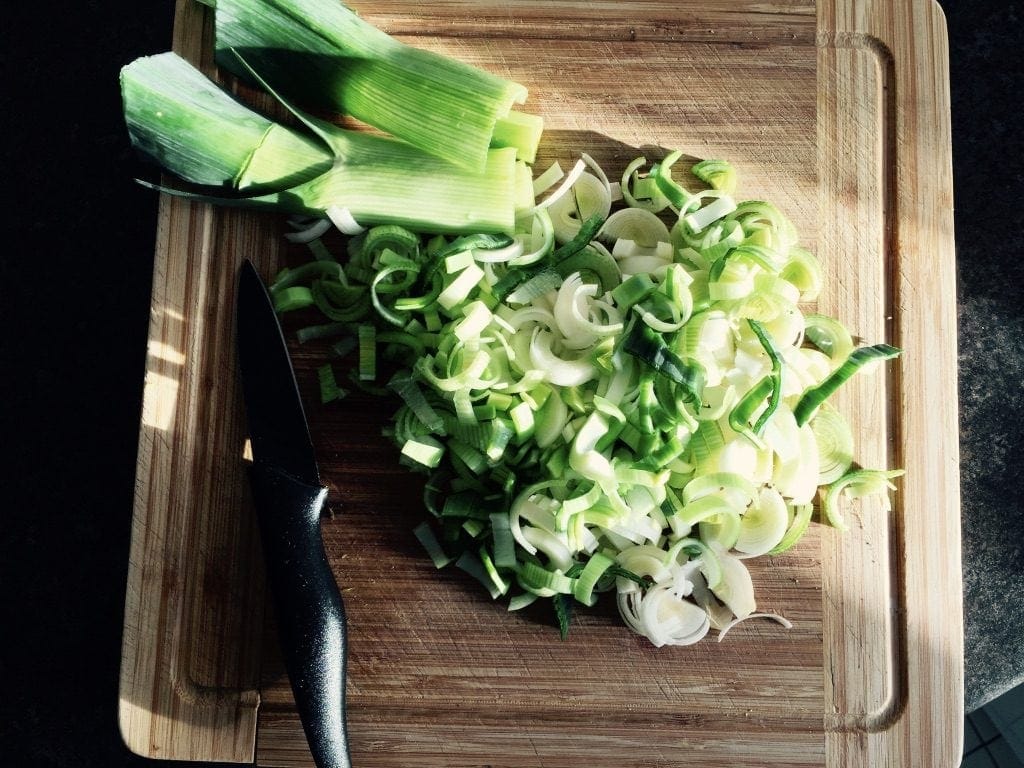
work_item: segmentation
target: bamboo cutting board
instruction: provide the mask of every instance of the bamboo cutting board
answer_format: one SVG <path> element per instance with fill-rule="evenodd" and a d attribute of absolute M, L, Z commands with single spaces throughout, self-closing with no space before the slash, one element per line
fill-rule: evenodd
<path fill-rule="evenodd" d="M 726 157 L 738 168 L 742 197 L 772 200 L 788 215 L 824 265 L 828 287 L 817 308 L 842 319 L 858 337 L 903 347 L 903 357 L 884 374 L 854 378 L 836 400 L 856 425 L 859 460 L 866 466 L 905 467 L 891 513 L 870 501 L 849 509 L 851 529 L 845 536 L 816 524 L 794 551 L 752 564 L 760 608 L 787 615 L 794 627 L 747 621 L 720 642 L 657 650 L 624 628 L 609 605 L 578 614 L 568 640 L 562 643 L 544 611 L 509 614 L 457 571 L 434 571 L 410 532 L 419 518 L 419 481 L 398 468 L 395 452 L 379 434 L 389 408 L 360 395 L 328 408 L 316 403 L 315 354 L 294 349 L 333 511 L 323 533 L 348 609 L 351 635 L 348 690 L 353 761 L 358 768 L 777 766 L 955 766 L 961 755 L 962 655 L 955 325 L 947 49 L 943 17 L 931 0 L 716 0 L 673 2 L 451 0 L 426 6 L 409 0 L 359 0 L 352 3 L 368 20 L 409 42 L 478 64 L 529 86 L 528 111 L 544 114 L 547 132 L 538 169 L 557 159 L 567 168 L 585 150 L 615 174 L 642 151 L 677 147 L 693 157 Z M 161 202 L 123 644 L 119 722 L 128 747 L 145 756 L 277 766 L 311 766 L 276 649 L 242 463 L 242 415 L 234 373 L 233 292 L 238 262 L 250 256 L 267 276 L 289 255 L 282 243 L 283 221 L 164 198 Z M 179 0 L 174 48 L 212 72 L 210 22 L 202 5 Z"/>

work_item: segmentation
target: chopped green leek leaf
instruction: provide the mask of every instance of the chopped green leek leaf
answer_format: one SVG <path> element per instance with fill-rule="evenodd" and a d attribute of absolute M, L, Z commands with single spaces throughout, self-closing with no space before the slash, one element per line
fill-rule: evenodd
<path fill-rule="evenodd" d="M 860 369 L 869 363 L 896 358 L 902 351 L 885 343 L 872 346 L 859 348 L 850 353 L 845 362 L 828 376 L 821 384 L 805 392 L 793 410 L 798 425 L 803 425 L 811 418 L 823 402 Z"/>
<path fill-rule="evenodd" d="M 552 599 L 559 627 L 560 636 L 563 641 L 567 639 L 572 618 L 573 612 L 573 601 L 571 595 L 557 594 Z"/>
<path fill-rule="evenodd" d="M 650 366 L 658 373 L 666 376 L 679 384 L 683 391 L 684 399 L 689 402 L 698 401 L 704 388 L 705 372 L 698 363 L 684 360 L 676 355 L 667 345 L 660 335 L 644 323 L 636 323 L 623 342 L 623 350 Z"/>
<path fill-rule="evenodd" d="M 305 309 L 315 304 L 315 300 L 312 290 L 304 286 L 292 286 L 281 290 L 273 294 L 273 301 L 275 312 L 282 313 Z"/>
<path fill-rule="evenodd" d="M 414 532 L 416 537 L 424 547 L 436 568 L 440 569 L 451 563 L 454 559 L 445 553 L 442 546 L 428 523 L 425 521 L 415 527 Z"/>
<path fill-rule="evenodd" d="M 324 364 L 317 369 L 322 404 L 326 404 L 344 398 L 348 393 L 338 385 L 335 376 L 333 368 L 330 364 Z"/>

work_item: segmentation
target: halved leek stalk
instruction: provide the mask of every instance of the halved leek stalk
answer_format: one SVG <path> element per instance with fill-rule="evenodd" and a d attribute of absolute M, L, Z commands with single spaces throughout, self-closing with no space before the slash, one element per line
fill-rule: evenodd
<path fill-rule="evenodd" d="M 515 152 L 511 149 L 488 150 L 483 173 L 470 173 L 394 139 L 343 129 L 298 113 L 313 133 L 311 137 L 265 118 L 241 104 L 178 55 L 167 53 L 138 59 L 121 70 L 121 82 L 125 117 L 133 144 L 172 173 L 207 188 L 203 193 L 186 195 L 227 205 L 269 208 L 291 213 L 323 215 L 332 207 L 346 208 L 355 220 L 365 224 L 398 223 L 423 232 L 511 232 L 515 219 Z"/>
<path fill-rule="evenodd" d="M 405 45 L 364 20 L 338 0 L 200 0 L 215 8 L 215 29 L 218 64 L 246 78 L 250 74 L 233 52 L 238 51 L 264 78 L 285 95 L 310 106 L 352 116 L 397 137 L 430 154 L 467 169 L 484 172 L 492 139 L 498 146 L 522 146 L 521 158 L 531 163 L 540 137 L 539 117 L 509 114 L 513 104 L 526 101 L 526 87 L 455 59 Z"/>
<path fill-rule="evenodd" d="M 125 119 L 133 145 L 165 168 L 193 183 L 229 190 L 247 192 L 289 188 L 317 177 L 330 170 L 334 160 L 330 149 L 314 137 L 309 137 L 265 118 L 234 99 L 197 69 L 176 54 L 167 53 L 135 60 L 121 70 L 120 81 Z"/>

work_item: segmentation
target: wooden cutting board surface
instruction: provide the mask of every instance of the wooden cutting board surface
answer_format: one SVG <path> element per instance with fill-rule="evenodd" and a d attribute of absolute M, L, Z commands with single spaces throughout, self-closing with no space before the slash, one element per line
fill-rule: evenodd
<path fill-rule="evenodd" d="M 719 642 L 657 650 L 622 626 L 611 603 L 579 614 L 565 643 L 543 610 L 509 614 L 459 571 L 434 571 L 410 532 L 421 516 L 419 480 L 397 466 L 395 451 L 380 434 L 390 407 L 358 394 L 338 405 L 319 406 L 315 381 L 316 349 L 293 349 L 333 512 L 323 523 L 325 542 L 346 602 L 351 631 L 348 691 L 353 763 L 361 768 L 594 766 L 955 766 L 961 753 L 962 655 L 954 278 L 947 54 L 944 22 L 935 4 L 908 0 L 637 2 L 359 2 L 352 3 L 368 20 L 409 42 L 484 66 L 529 86 L 528 111 L 545 115 L 546 133 L 539 169 L 556 159 L 566 168 L 587 151 L 615 175 L 640 152 L 675 147 L 694 157 L 726 157 L 738 168 L 742 197 L 775 201 L 825 265 L 827 289 L 816 308 L 840 318 L 866 342 L 888 341 L 905 350 L 890 372 L 853 379 L 836 399 L 857 427 L 858 457 L 865 466 L 905 467 L 891 513 L 872 500 L 847 509 L 852 529 L 844 535 L 816 524 L 794 551 L 751 563 L 760 608 L 784 614 L 794 628 L 748 621 Z M 282 220 L 166 199 L 161 200 L 123 648 L 120 721 L 128 747 L 145 756 L 277 766 L 311 766 L 274 640 L 242 458 L 243 436 L 233 349 L 233 293 L 237 266 L 247 256 L 268 276 L 293 255 L 284 244 Z M 210 21 L 202 5 L 180 0 L 174 47 L 212 74 Z"/>

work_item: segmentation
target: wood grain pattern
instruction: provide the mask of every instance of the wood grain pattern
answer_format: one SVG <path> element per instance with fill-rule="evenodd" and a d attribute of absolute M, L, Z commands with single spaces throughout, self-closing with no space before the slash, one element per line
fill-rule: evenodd
<path fill-rule="evenodd" d="M 541 167 L 557 158 L 564 166 L 585 150 L 614 170 L 643 151 L 678 148 L 691 155 L 728 157 L 739 168 L 743 195 L 778 203 L 827 267 L 830 288 L 818 308 L 841 317 L 866 341 L 886 340 L 907 350 L 895 374 L 861 378 L 842 390 L 840 406 L 860 418 L 859 455 L 864 466 L 906 466 L 892 513 L 866 503 L 851 511 L 849 534 L 816 527 L 792 553 L 753 564 L 760 608 L 780 611 L 795 623 L 789 632 L 769 623 L 740 625 L 723 643 L 657 651 L 621 627 L 612 605 L 581 614 L 564 644 L 543 612 L 506 613 L 457 572 L 434 572 L 409 531 L 419 517 L 419 483 L 396 465 L 394 450 L 379 433 L 389 408 L 364 395 L 326 409 L 315 402 L 316 347 L 293 349 L 334 514 L 324 521 L 324 538 L 346 601 L 351 627 L 349 697 L 354 763 L 361 766 L 756 766 L 954 766 L 959 759 L 959 720 L 962 706 L 954 302 L 947 64 L 942 19 L 931 2 L 654 2 L 449 2 L 361 1 L 353 4 L 369 21 L 410 42 L 485 66 L 530 86 L 529 108 L 547 119 Z M 262 571 L 241 468 L 241 413 L 237 403 L 231 331 L 234 277 L 240 258 L 253 257 L 266 275 L 284 258 L 279 220 L 163 200 L 160 214 L 121 681 L 121 730 L 133 751 L 155 757 L 311 766 L 276 650 L 272 614 L 264 617 Z M 210 70 L 208 19 L 192 0 L 179 0 L 175 47 Z"/>
<path fill-rule="evenodd" d="M 933 2 L 872 2 L 819 4 L 820 71 L 830 73 L 819 90 L 819 110 L 828 140 L 820 146 L 837 154 L 822 166 L 834 175 L 821 187 L 834 212 L 864 195 L 876 197 L 884 214 L 881 224 L 869 230 L 885 254 L 880 282 L 884 287 L 887 333 L 904 351 L 904 359 L 922 361 L 917 365 L 901 365 L 888 383 L 888 421 L 899 433 L 886 450 L 894 463 L 908 470 L 900 485 L 898 506 L 885 524 L 880 509 L 864 514 L 867 534 L 859 553 L 844 542 L 825 549 L 824 558 L 841 565 L 834 582 L 883 567 L 891 572 L 891 586 L 883 600 L 869 598 L 869 590 L 829 604 L 825 622 L 836 642 L 826 644 L 827 688 L 834 709 L 826 715 L 828 765 L 957 765 L 962 735 L 957 723 L 963 708 L 962 660 L 963 656 L 956 397 L 955 299 L 947 39 L 941 10 Z M 898 663 L 884 680 L 871 666 L 872 647 L 888 647 Z M 840 631 L 843 626 L 872 626 L 874 639 Z M 882 139 L 873 152 L 864 151 L 868 135 L 880 131 Z M 863 157 L 872 157 L 874 172 L 853 167 Z M 849 253 L 849 240 L 834 245 L 839 253 Z"/>
<path fill-rule="evenodd" d="M 242 258 L 250 256 L 265 268 L 277 261 L 279 233 L 274 224 L 254 215 L 223 212 L 164 196 L 160 206 L 154 267 L 154 278 L 123 643 L 120 694 L 120 728 L 127 746 L 139 754 L 179 759 L 253 761 L 263 609 L 262 575 L 255 524 L 244 500 L 245 481 L 240 460 L 243 438 L 231 333 L 235 274 Z M 179 8 L 174 47 L 211 73 L 210 39 L 202 6 L 183 2 Z"/>

